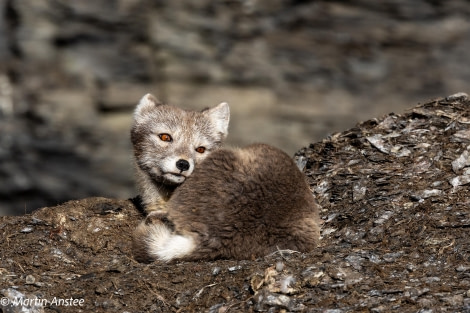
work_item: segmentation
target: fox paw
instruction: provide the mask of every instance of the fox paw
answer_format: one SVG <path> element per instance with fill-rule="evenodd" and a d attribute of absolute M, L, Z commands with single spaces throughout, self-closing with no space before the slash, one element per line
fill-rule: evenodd
<path fill-rule="evenodd" d="M 161 223 L 168 227 L 169 229 L 173 230 L 174 228 L 174 223 L 168 218 L 168 214 L 164 211 L 159 210 L 157 211 L 153 211 L 149 213 L 144 221 L 146 225 L 156 224 Z"/>

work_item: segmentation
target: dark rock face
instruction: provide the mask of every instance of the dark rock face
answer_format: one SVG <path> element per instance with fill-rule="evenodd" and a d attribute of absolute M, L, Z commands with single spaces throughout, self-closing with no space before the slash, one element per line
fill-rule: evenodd
<path fill-rule="evenodd" d="M 178 1 L 120 0 L 112 1 L 0 0 L 0 209 L 3 214 L 23 213 L 44 205 L 53 205 L 66 200 L 94 195 L 125 198 L 134 195 L 128 132 L 131 120 L 131 110 L 141 96 L 150 91 L 170 103 L 199 109 L 228 100 L 233 114 L 229 144 L 242 145 L 255 141 L 270 143 L 292 153 L 309 142 L 320 140 L 329 133 L 351 127 L 358 121 L 394 111 L 399 112 L 417 101 L 467 89 L 469 78 L 467 62 L 470 46 L 470 7 L 466 0 L 438 1 L 268 1 Z"/>
<path fill-rule="evenodd" d="M 470 245 L 469 192 L 470 101 L 464 93 L 453 96 L 419 105 L 404 115 L 392 114 L 362 123 L 347 131 L 335 134 L 298 152 L 294 158 L 307 176 L 313 191 L 322 206 L 321 216 L 324 221 L 321 243 L 317 250 L 307 254 L 290 251 L 281 251 L 256 260 L 237 261 L 187 262 L 172 264 L 140 264 L 133 260 L 130 249 L 132 231 L 143 216 L 131 201 L 91 198 L 42 209 L 21 217 L 1 217 L 0 222 L 0 293 L 5 299 L 0 305 L 3 312 L 106 312 L 115 311 L 138 312 L 359 312 L 466 312 L 470 310 Z M 9 306 L 5 302 L 29 298 L 29 306 Z M 57 304 L 57 299 L 76 300 L 74 305 Z"/>

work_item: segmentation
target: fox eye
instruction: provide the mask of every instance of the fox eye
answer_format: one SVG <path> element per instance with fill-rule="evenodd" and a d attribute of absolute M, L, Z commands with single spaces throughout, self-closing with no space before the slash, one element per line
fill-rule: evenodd
<path fill-rule="evenodd" d="M 170 142 L 172 141 L 172 137 L 168 134 L 166 133 L 162 133 L 164 134 L 159 134 L 158 136 L 161 140 L 166 142 Z"/>
<path fill-rule="evenodd" d="M 195 152 L 201 153 L 201 154 L 205 152 L 206 148 L 201 146 L 195 149 L 197 151 Z"/>

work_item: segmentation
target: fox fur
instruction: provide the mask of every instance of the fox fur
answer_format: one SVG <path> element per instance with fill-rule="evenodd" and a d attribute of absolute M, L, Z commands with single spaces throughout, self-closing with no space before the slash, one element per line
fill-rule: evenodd
<path fill-rule="evenodd" d="M 133 241 L 135 259 L 144 262 L 156 261 L 167 262 L 179 260 L 250 259 L 267 255 L 279 249 L 288 249 L 303 252 L 312 251 L 319 243 L 321 221 L 319 217 L 319 207 L 310 190 L 304 176 L 290 157 L 279 149 L 263 144 L 255 144 L 245 148 L 233 150 L 223 149 L 216 150 L 206 157 L 174 192 L 162 209 L 151 212 L 135 231 Z"/>

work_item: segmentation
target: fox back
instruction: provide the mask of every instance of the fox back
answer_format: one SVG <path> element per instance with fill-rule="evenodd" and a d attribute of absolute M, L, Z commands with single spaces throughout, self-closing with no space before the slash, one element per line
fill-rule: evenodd
<path fill-rule="evenodd" d="M 220 147 L 228 132 L 229 114 L 229 108 L 227 103 L 222 103 L 215 107 L 198 112 L 184 110 L 174 106 L 163 104 L 151 95 L 147 94 L 141 100 L 134 111 L 134 123 L 131 130 L 131 140 L 133 145 L 138 186 L 145 209 L 149 212 L 157 209 L 170 198 L 174 190 L 186 180 L 193 172 L 196 166 L 211 153 Z"/>

